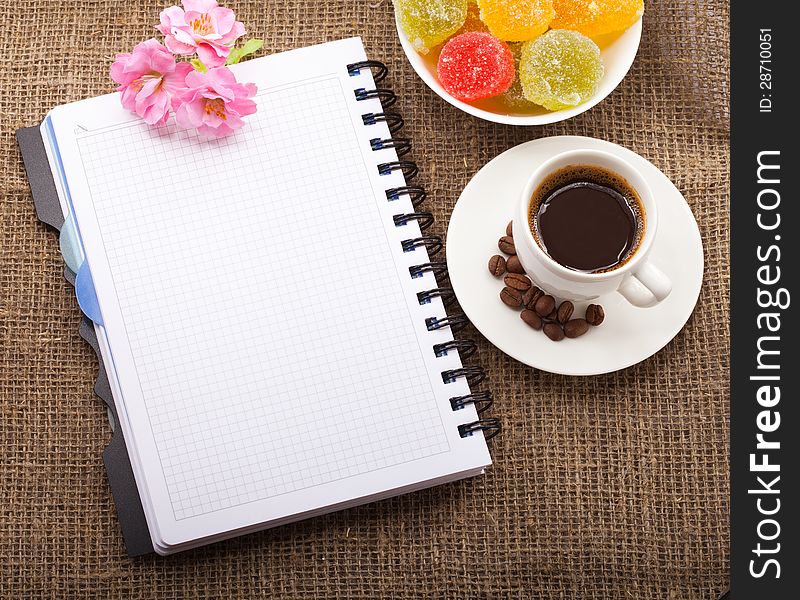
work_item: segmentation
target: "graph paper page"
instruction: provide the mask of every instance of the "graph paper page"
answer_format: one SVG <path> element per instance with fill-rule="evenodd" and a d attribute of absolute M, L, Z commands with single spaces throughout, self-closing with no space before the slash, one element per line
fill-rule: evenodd
<path fill-rule="evenodd" d="M 431 346 L 440 338 L 424 329 L 426 315 L 445 315 L 439 303 L 420 307 L 415 292 L 433 281 L 412 282 L 407 267 L 423 258 L 402 256 L 400 240 L 420 235 L 415 223 L 396 228 L 390 215 L 413 210 L 407 199 L 388 203 L 384 189 L 403 182 L 400 174 L 381 178 L 375 166 L 394 151 L 372 152 L 369 139 L 390 136 L 384 124 L 369 131 L 360 117 L 368 109 L 381 110 L 377 101 L 356 102 L 353 89 L 372 82 L 370 74 L 349 77 L 346 65 L 364 57 L 359 39 L 344 41 L 240 64 L 238 79 L 259 84 L 258 111 L 235 136 L 210 142 L 170 124 L 155 131 L 100 97 L 95 106 L 68 105 L 53 121 L 76 219 L 95 281 L 109 349 L 114 361 L 139 488 L 147 498 L 147 512 L 165 544 L 176 544 L 405 485 L 486 464 L 485 444 L 459 438 L 456 427 L 466 416 L 453 414 L 446 399 L 467 387 L 461 382 L 445 385 L 439 375 L 450 359 L 435 359 Z"/>

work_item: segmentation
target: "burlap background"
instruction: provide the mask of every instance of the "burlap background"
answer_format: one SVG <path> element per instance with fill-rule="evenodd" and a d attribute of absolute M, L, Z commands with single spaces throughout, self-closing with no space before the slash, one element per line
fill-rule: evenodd
<path fill-rule="evenodd" d="M 230 2 L 253 34 L 265 39 L 269 53 L 357 34 L 363 36 L 369 52 L 391 66 L 390 83 L 400 91 L 399 110 L 404 113 L 440 235 L 461 189 L 480 166 L 503 150 L 528 139 L 557 133 L 601 137 L 633 149 L 660 167 L 686 196 L 699 222 L 706 253 L 706 276 L 698 308 L 686 328 L 661 353 L 637 366 L 609 376 L 575 379 L 537 372 L 504 356 L 470 328 L 465 333 L 481 339 L 479 362 L 487 368 L 505 431 L 493 443 L 494 467 L 483 477 L 292 525 L 169 558 L 127 559 L 100 456 L 109 434 L 104 408 L 92 392 L 97 362 L 76 331 L 81 317 L 70 287 L 62 277 L 63 266 L 54 233 L 37 222 L 12 131 L 37 123 L 52 106 L 113 90 L 107 71 L 112 55 L 151 35 L 160 10 L 170 2 L 2 0 L 0 11 L 0 159 L 2 199 L 0 213 L 0 598 L 37 598 L 306 597 L 503 598 L 715 598 L 726 586 L 728 563 L 728 73 L 728 2 L 648 1 L 642 46 L 632 71 L 614 94 L 589 112 L 566 123 L 535 129 L 513 128 L 483 122 L 456 111 L 429 91 L 406 63 L 395 36 L 390 0 L 355 2 L 292 1 Z"/>

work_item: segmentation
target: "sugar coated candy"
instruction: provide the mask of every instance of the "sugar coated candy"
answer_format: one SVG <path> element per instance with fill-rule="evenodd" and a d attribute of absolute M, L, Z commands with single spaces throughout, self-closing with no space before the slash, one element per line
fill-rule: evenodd
<path fill-rule="evenodd" d="M 467 32 L 451 38 L 443 47 L 438 60 L 438 79 L 445 90 L 458 100 L 469 102 L 500 95 L 510 87 L 515 75 L 514 57 L 505 43 L 488 33 L 482 32 Z"/>
<path fill-rule="evenodd" d="M 508 45 L 514 57 L 515 61 L 516 74 L 511 86 L 502 96 L 502 103 L 508 110 L 518 112 L 524 112 L 529 111 L 533 106 L 531 102 L 524 97 L 521 81 L 519 75 L 519 63 L 521 55 L 521 49 L 523 44 L 518 42 L 510 42 Z"/>
<path fill-rule="evenodd" d="M 477 3 L 477 0 L 468 0 L 467 13 L 464 25 L 457 31 L 456 35 L 467 32 L 476 31 L 489 32 L 488 28 L 481 19 L 480 14 L 480 10 Z"/>
<path fill-rule="evenodd" d="M 527 41 L 545 32 L 548 28 L 555 15 L 553 0 L 478 0 L 482 19 L 492 34 L 502 40 L 511 41 Z"/>
<path fill-rule="evenodd" d="M 546 34 L 523 44 L 519 70 L 524 96 L 530 101 L 552 110 L 558 110 L 576 106 L 588 100 L 595 94 L 604 70 L 599 48 L 591 39 L 575 31 L 563 30 L 550 30 Z"/>
<path fill-rule="evenodd" d="M 409 40 L 418 52 L 425 54 L 433 47 L 445 41 L 464 25 L 467 13 L 467 0 L 394 0 L 397 17 L 401 27 Z"/>
<path fill-rule="evenodd" d="M 597 36 L 626 29 L 634 23 L 642 16 L 644 9 L 644 0 L 553 0 L 556 15 L 551 26 L 554 28 L 575 30 L 588 36 Z"/>
<path fill-rule="evenodd" d="M 522 87 L 521 82 L 518 77 L 512 82 L 512 86 L 502 96 L 502 102 L 504 107 L 511 111 L 516 112 L 529 113 L 535 106 L 530 101 L 525 98 Z"/>

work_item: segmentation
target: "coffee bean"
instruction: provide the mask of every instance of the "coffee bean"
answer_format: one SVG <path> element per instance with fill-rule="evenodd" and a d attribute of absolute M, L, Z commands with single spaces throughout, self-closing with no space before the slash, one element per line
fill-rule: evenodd
<path fill-rule="evenodd" d="M 553 341 L 559 341 L 564 340 L 565 334 L 561 326 L 555 323 L 546 323 L 543 328 L 545 334 Z"/>
<path fill-rule="evenodd" d="M 572 302 L 567 300 L 561 303 L 557 311 L 557 319 L 562 325 L 567 323 L 570 319 L 574 311 L 574 306 Z"/>
<path fill-rule="evenodd" d="M 547 317 L 554 310 L 555 306 L 555 301 L 553 297 L 549 295 L 542 295 L 536 302 L 534 308 L 537 313 L 542 317 Z"/>
<path fill-rule="evenodd" d="M 585 319 L 571 319 L 563 327 L 566 337 L 571 338 L 576 338 L 585 334 L 589 330 L 589 325 Z"/>
<path fill-rule="evenodd" d="M 512 236 L 513 238 L 513 221 L 510 221 L 507 226 L 506 229 L 506 235 L 508 236 Z"/>
<path fill-rule="evenodd" d="M 590 304 L 586 310 L 585 319 L 590 325 L 595 326 L 599 326 L 604 320 L 604 310 L 601 305 L 594 304 Z"/>
<path fill-rule="evenodd" d="M 525 274 L 525 270 L 522 266 L 518 256 L 514 255 L 510 256 L 506 264 L 506 268 L 510 273 Z"/>
<path fill-rule="evenodd" d="M 506 271 L 507 265 L 507 261 L 503 256 L 499 255 L 495 255 L 490 258 L 488 265 L 489 270 L 492 275 L 496 277 L 503 275 Z"/>
<path fill-rule="evenodd" d="M 546 320 L 553 322 L 558 322 L 557 315 L 557 311 L 555 308 L 547 315 Z"/>
<path fill-rule="evenodd" d="M 545 294 L 541 289 L 537 287 L 532 285 L 523 295 L 523 303 L 525 307 L 529 309 L 534 310 L 536 302 Z"/>
<path fill-rule="evenodd" d="M 512 255 L 516 254 L 514 242 L 512 236 L 502 236 L 498 242 L 498 246 L 501 251 L 507 254 Z"/>
<path fill-rule="evenodd" d="M 527 291 L 532 285 L 531 281 L 527 276 L 514 273 L 507 273 L 504 279 L 505 285 L 521 292 Z"/>
<path fill-rule="evenodd" d="M 521 318 L 525 323 L 531 327 L 536 330 L 541 330 L 543 325 L 541 317 L 534 311 L 529 309 L 526 309 L 521 312 Z"/>
<path fill-rule="evenodd" d="M 515 308 L 519 308 L 522 304 L 522 295 L 520 291 L 509 287 L 504 287 L 500 293 L 500 297 L 503 302 L 510 307 Z"/>

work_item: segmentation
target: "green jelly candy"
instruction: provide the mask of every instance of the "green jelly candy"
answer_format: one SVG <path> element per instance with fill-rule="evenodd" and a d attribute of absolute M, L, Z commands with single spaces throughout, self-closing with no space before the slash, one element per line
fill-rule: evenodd
<path fill-rule="evenodd" d="M 550 110 L 559 110 L 578 106 L 593 97 L 604 73 L 604 69 L 599 48 L 591 39 L 577 32 L 568 30 L 551 30 L 543 35 L 523 44 L 519 68 L 519 74 L 525 98 Z"/>
<path fill-rule="evenodd" d="M 433 47 L 445 41 L 463 26 L 466 20 L 468 0 L 393 0 L 399 22 L 408 39 L 419 53 L 425 54 Z"/>

